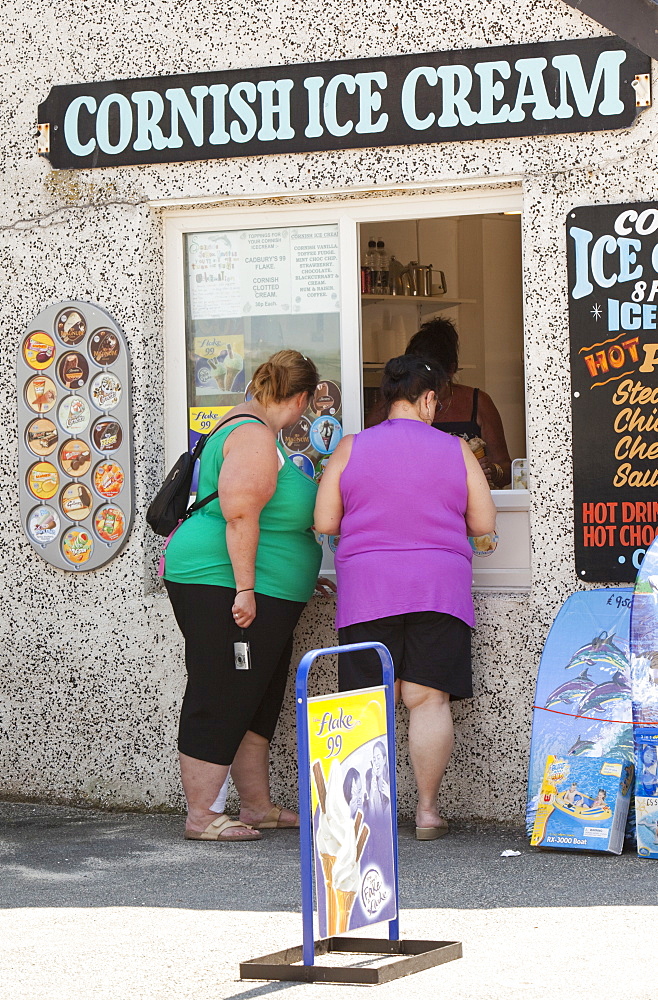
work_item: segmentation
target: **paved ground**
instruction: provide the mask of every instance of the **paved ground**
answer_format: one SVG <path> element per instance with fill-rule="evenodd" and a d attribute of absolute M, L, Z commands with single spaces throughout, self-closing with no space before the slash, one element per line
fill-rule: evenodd
<path fill-rule="evenodd" d="M 530 849 L 522 831 L 461 824 L 442 841 L 417 844 L 408 828 L 400 831 L 401 931 L 403 937 L 462 941 L 463 959 L 377 988 L 239 981 L 238 962 L 301 942 L 298 840 L 293 831 L 271 832 L 259 843 L 239 846 L 183 842 L 181 817 L 104 813 L 66 808 L 0 803 L 0 998 L 10 1000 L 257 1000 L 264 998 L 351 1000 L 371 988 L 377 998 L 453 998 L 457 1000 L 518 1000 L 539 996 L 553 1000 L 642 1000 L 655 995 L 658 960 L 658 867 L 629 853 L 621 857 L 543 853 Z M 520 857 L 501 858 L 504 849 L 521 850 Z"/>

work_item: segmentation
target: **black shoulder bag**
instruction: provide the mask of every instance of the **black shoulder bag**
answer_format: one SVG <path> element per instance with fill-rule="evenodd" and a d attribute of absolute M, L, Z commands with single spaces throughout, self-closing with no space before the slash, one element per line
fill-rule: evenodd
<path fill-rule="evenodd" d="M 263 420 L 251 414 L 235 414 L 216 426 L 211 432 L 200 437 L 192 452 L 186 451 L 179 458 L 166 477 L 161 487 L 149 506 L 146 515 L 146 521 L 156 534 L 166 537 L 170 535 L 178 525 L 193 513 L 218 497 L 218 490 L 188 507 L 194 468 L 210 436 L 231 420 L 248 418 L 259 422 L 267 426 Z"/>

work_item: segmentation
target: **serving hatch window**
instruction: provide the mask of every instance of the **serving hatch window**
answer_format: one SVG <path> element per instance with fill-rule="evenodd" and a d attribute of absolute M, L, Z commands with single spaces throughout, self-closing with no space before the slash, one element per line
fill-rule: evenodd
<path fill-rule="evenodd" d="M 317 478 L 342 436 L 342 397 L 340 358 L 339 229 L 337 224 L 185 233 L 185 302 L 187 401 L 190 446 L 216 423 L 224 413 L 247 397 L 253 371 L 279 349 L 296 349 L 315 362 L 321 379 L 309 408 L 294 427 L 284 428 L 280 436 L 289 458 L 310 476 Z"/>

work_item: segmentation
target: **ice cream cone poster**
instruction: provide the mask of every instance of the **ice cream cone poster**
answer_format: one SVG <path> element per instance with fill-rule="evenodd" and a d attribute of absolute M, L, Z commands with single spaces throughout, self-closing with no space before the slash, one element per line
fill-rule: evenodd
<path fill-rule="evenodd" d="M 206 360 L 210 373 L 210 382 L 214 393 L 224 393 L 244 390 L 244 339 L 242 335 L 227 334 L 221 335 L 194 337 L 194 354 L 199 358 Z"/>
<path fill-rule="evenodd" d="M 393 838 L 397 827 L 391 809 L 386 718 L 385 687 L 379 687 L 308 699 L 308 721 L 311 774 L 311 793 L 319 930 L 323 938 L 374 923 L 396 919 L 397 911 L 394 872 Z"/>

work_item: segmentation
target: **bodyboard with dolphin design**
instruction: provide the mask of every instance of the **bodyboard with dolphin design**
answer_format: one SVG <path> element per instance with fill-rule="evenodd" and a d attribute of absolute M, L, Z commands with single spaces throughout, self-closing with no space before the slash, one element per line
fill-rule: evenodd
<path fill-rule="evenodd" d="M 631 588 L 583 590 L 570 596 L 557 614 L 546 641 L 539 665 L 534 705 L 527 792 L 526 825 L 528 836 L 532 834 L 547 758 L 551 755 L 562 757 L 592 757 L 633 761 L 633 741 L 629 649 Z"/>
<path fill-rule="evenodd" d="M 654 541 L 646 553 L 636 579 L 631 608 L 631 674 L 636 767 L 635 803 L 637 827 L 637 850 L 640 857 L 658 859 L 658 542 Z"/>

